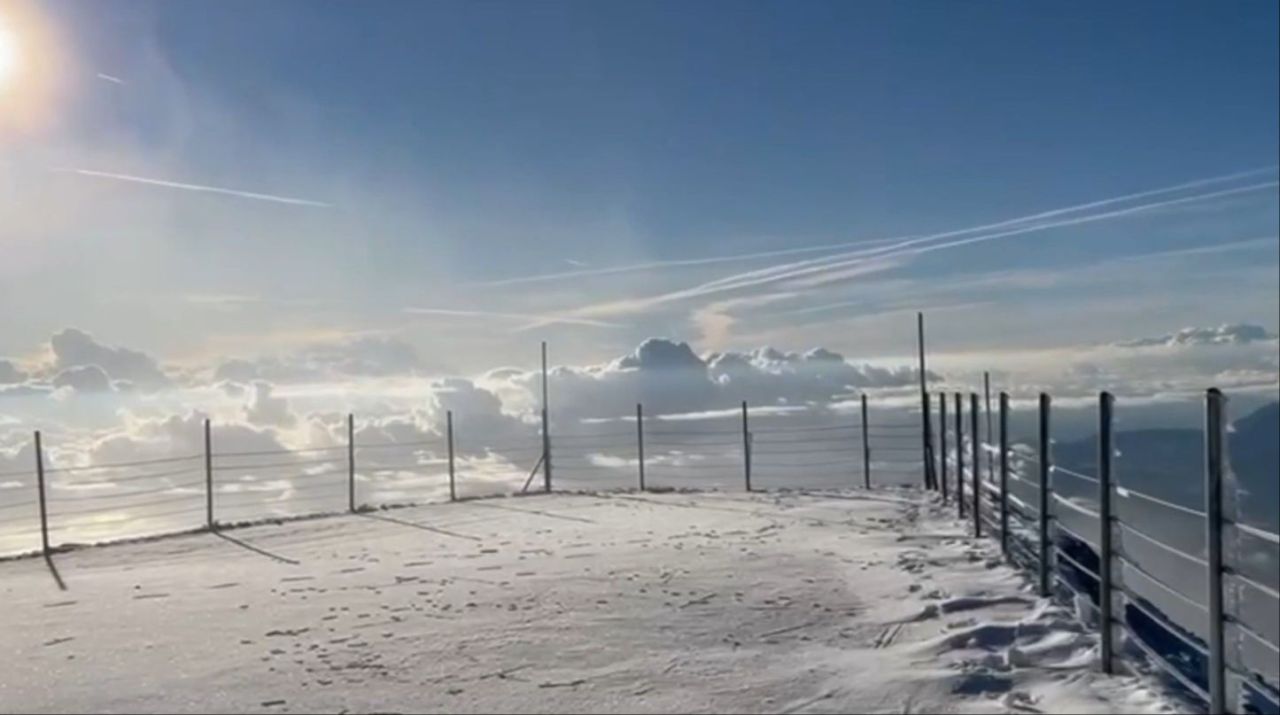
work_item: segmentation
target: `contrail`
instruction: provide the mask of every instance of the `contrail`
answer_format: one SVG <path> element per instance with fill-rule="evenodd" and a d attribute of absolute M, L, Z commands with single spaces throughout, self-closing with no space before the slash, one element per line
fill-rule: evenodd
<path fill-rule="evenodd" d="M 100 72 L 96 74 L 97 79 L 98 78 L 112 83 L 124 85 L 125 81 L 118 77 Z"/>
<path fill-rule="evenodd" d="M 811 253 L 820 253 L 855 247 L 896 243 L 915 237 L 909 236 L 832 243 L 813 246 L 699 258 L 666 260 L 595 269 L 561 272 L 479 282 L 472 285 L 500 286 L 655 270 L 664 268 L 696 266 Z M 944 238 L 1011 226 L 1128 201 L 1226 182 L 1255 175 L 1276 171 L 1280 166 L 1272 165 L 1184 183 L 1167 187 L 1143 191 L 1042 212 L 989 224 L 924 236 L 919 240 Z M 822 257 L 792 264 L 785 264 L 729 276 L 704 285 L 708 286 L 723 282 L 730 282 L 750 276 L 755 276 L 854 255 Z"/>
<path fill-rule="evenodd" d="M 329 208 L 331 204 L 313 200 L 280 196 L 205 185 L 200 185 L 107 172 L 79 168 L 59 169 L 60 170 L 84 176 L 131 182 L 190 191 L 220 194 L 238 197 L 293 205 Z"/>
<path fill-rule="evenodd" d="M 693 266 L 745 261 L 765 258 L 831 251 L 858 245 L 879 245 L 900 241 L 907 237 L 894 237 L 802 247 L 738 254 L 687 259 L 676 259 L 583 270 L 570 271 L 477 282 L 470 285 L 491 287 L 561 280 L 571 278 L 610 275 L 632 272 L 639 272 L 664 268 Z"/>
<path fill-rule="evenodd" d="M 540 315 L 500 312 L 408 307 L 401 312 L 418 315 L 434 315 L 450 317 L 494 318 L 521 321 L 534 321 L 539 325 L 543 325 L 560 323 L 593 327 L 613 328 L 622 326 L 621 324 L 591 319 L 552 315 Z"/>
<path fill-rule="evenodd" d="M 870 260 L 883 260 L 905 255 L 914 255 L 1067 226 L 1089 223 L 1160 208 L 1255 191 L 1280 186 L 1277 180 L 1139 205 L 1102 213 L 1043 222 L 947 242 L 929 244 L 940 239 L 969 233 L 976 229 L 950 231 L 898 242 L 892 245 L 779 266 L 769 269 L 738 274 L 688 288 L 645 298 L 616 301 L 575 310 L 569 314 L 579 316 L 607 315 L 638 311 L 668 302 L 770 284 L 782 280 L 825 272 L 860 264 Z M 1036 214 L 1032 217 L 1006 221 L 984 227 L 1007 226 L 1026 222 L 1043 214 Z M 1054 210 L 1053 215 L 1060 215 L 1081 207 Z M 1106 205 L 1101 202 L 1092 202 L 1091 206 Z M 1108 199 L 1108 204 L 1122 199 Z"/>

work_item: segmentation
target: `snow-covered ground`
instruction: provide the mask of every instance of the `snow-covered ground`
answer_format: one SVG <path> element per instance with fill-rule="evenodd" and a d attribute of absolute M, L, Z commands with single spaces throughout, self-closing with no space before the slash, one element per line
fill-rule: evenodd
<path fill-rule="evenodd" d="M 1065 609 L 1036 598 L 1022 575 L 1001 563 L 990 540 L 973 540 L 931 497 L 905 488 L 867 492 L 559 494 L 470 501 L 269 525 L 73 551 L 53 557 L 64 591 L 41 558 L 0 562 L 1 711 L 544 712 L 1166 712 L 1183 707 L 1151 680 L 1096 673 L 1095 636 Z"/>

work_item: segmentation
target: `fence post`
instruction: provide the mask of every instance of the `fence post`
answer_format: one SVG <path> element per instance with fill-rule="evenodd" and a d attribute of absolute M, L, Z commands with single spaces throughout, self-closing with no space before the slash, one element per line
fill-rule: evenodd
<path fill-rule="evenodd" d="M 971 471 L 973 478 L 972 508 L 973 512 L 974 533 L 975 537 L 980 537 L 982 533 L 981 505 L 983 497 L 983 485 L 980 470 L 980 450 L 983 444 L 980 433 L 979 417 L 981 412 L 978 393 L 970 393 L 971 465 Z"/>
<path fill-rule="evenodd" d="M 1001 508 L 1000 515 L 1002 552 L 1007 559 L 1009 552 L 1009 529 L 1008 482 L 1009 478 L 1008 439 L 1007 435 L 1008 429 L 1009 397 L 1008 393 L 1002 391 L 999 395 L 999 421 L 1000 479 L 999 483 Z"/>
<path fill-rule="evenodd" d="M 1048 597 L 1051 591 L 1050 570 L 1049 514 L 1051 457 L 1050 446 L 1050 420 L 1051 398 L 1047 393 L 1039 393 L 1039 462 L 1038 466 L 1039 486 L 1038 516 L 1039 520 L 1039 592 L 1042 597 Z"/>
<path fill-rule="evenodd" d="M 1099 397 L 1099 442 L 1098 463 L 1099 501 L 1099 620 L 1101 641 L 1100 646 L 1101 668 L 1104 673 L 1113 674 L 1112 591 L 1112 510 L 1111 505 L 1113 448 L 1112 444 L 1113 406 L 1114 399 L 1111 393 L 1103 391 Z"/>
<path fill-rule="evenodd" d="M 861 394 L 861 426 L 863 454 L 863 466 L 864 488 L 869 490 L 871 487 L 871 453 L 869 443 L 868 404 L 866 393 Z"/>
<path fill-rule="evenodd" d="M 990 383 L 990 373 L 984 370 L 983 374 L 986 430 L 986 437 L 987 443 L 994 442 L 993 436 L 992 407 Z M 994 471 L 994 464 L 988 453 L 988 481 L 994 481 L 995 476 Z"/>
<path fill-rule="evenodd" d="M 50 553 L 50 548 L 46 497 L 46 489 L 41 436 L 40 430 L 35 430 L 34 434 L 35 454 L 41 534 L 42 553 L 47 557 Z"/>
<path fill-rule="evenodd" d="M 924 489 L 936 489 L 932 447 L 931 422 L 931 412 L 929 394 L 927 390 L 927 372 L 925 358 L 924 318 L 923 312 L 918 312 L 917 316 L 920 384 L 922 424 L 922 460 Z"/>
<path fill-rule="evenodd" d="M 744 462 L 744 471 L 746 491 L 752 491 L 751 478 L 751 449 L 749 428 L 748 421 L 748 406 L 746 401 L 744 400 L 741 407 L 742 411 L 742 427 Z"/>
<path fill-rule="evenodd" d="M 947 416 L 947 401 L 945 393 L 939 393 L 939 405 L 940 409 L 939 432 L 940 489 L 943 502 L 948 499 L 948 481 Z"/>
<path fill-rule="evenodd" d="M 456 489 L 455 455 L 454 438 L 453 418 L 451 410 L 446 410 L 446 430 L 449 485 L 450 501 L 457 501 Z"/>
<path fill-rule="evenodd" d="M 963 401 L 961 393 L 954 393 L 955 423 L 956 479 L 956 490 L 958 509 L 958 517 L 963 519 L 966 515 L 964 468 L 963 419 Z"/>
<path fill-rule="evenodd" d="M 541 416 L 542 422 L 544 490 L 550 493 L 552 482 L 551 443 L 549 432 L 548 387 L 547 354 L 547 344 L 544 340 L 541 344 L 542 390 L 542 412 Z"/>
<path fill-rule="evenodd" d="M 203 422 L 204 436 L 204 448 L 206 487 L 206 526 L 210 531 L 216 528 L 214 516 L 213 491 L 213 473 L 211 427 L 211 420 L 207 418 Z"/>
<path fill-rule="evenodd" d="M 1222 539 L 1223 505 L 1222 493 L 1226 459 L 1225 439 L 1226 419 L 1225 411 L 1227 399 L 1219 389 L 1213 388 L 1206 392 L 1205 441 L 1206 466 L 1205 471 L 1205 503 L 1208 568 L 1208 587 L 1207 602 L 1209 621 L 1209 666 L 1208 681 L 1210 698 L 1209 713 L 1219 715 L 1226 712 L 1223 592 Z"/>
<path fill-rule="evenodd" d="M 639 489 L 642 492 L 646 490 L 645 483 L 645 463 L 644 446 L 643 417 L 642 404 L 637 402 L 636 409 L 637 441 L 638 465 Z"/>
<path fill-rule="evenodd" d="M 355 453 L 354 430 L 354 417 L 352 413 L 347 414 L 348 460 L 348 502 L 349 510 L 352 514 L 356 511 L 355 490 Z"/>

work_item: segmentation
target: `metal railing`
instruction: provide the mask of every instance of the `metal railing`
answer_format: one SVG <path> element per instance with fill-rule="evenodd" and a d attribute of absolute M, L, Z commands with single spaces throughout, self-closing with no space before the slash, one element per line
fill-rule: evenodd
<path fill-rule="evenodd" d="M 1009 395 L 1000 393 L 998 444 L 983 443 L 978 427 L 976 393 L 971 395 L 970 428 L 966 435 L 960 412 L 964 400 L 955 395 L 955 430 L 947 435 L 945 406 L 940 410 L 942 474 L 956 474 L 956 504 L 960 518 L 971 517 L 975 537 L 988 528 L 1011 563 L 1034 571 L 1041 596 L 1067 596 L 1088 606 L 1085 616 L 1099 625 L 1099 668 L 1110 674 L 1126 654 L 1116 650 L 1116 638 L 1168 676 L 1211 713 L 1246 712 L 1274 709 L 1280 701 L 1280 674 L 1263 671 L 1280 663 L 1280 643 L 1247 615 L 1267 608 L 1249 610 L 1238 590 L 1245 587 L 1267 601 L 1272 615 L 1280 608 L 1280 588 L 1260 582 L 1224 561 L 1224 532 L 1228 526 L 1258 542 L 1254 550 L 1270 549 L 1280 555 L 1280 535 L 1240 522 L 1224 500 L 1224 478 L 1229 470 L 1226 446 L 1226 397 L 1214 388 L 1205 396 L 1204 495 L 1202 509 L 1181 504 L 1114 481 L 1114 397 L 1104 391 L 1098 398 L 1098 445 L 1095 474 L 1054 464 L 1050 426 L 1051 397 L 1042 393 L 1038 399 L 1035 463 L 1012 464 L 1018 456 L 1009 443 Z M 1198 520 L 1205 536 L 1205 553 L 1199 556 L 1155 536 L 1152 524 L 1123 520 L 1115 507 L 1126 502 L 1140 502 L 1171 516 Z M 1141 553 L 1174 559 L 1183 574 L 1192 569 L 1203 575 L 1202 600 L 1172 585 L 1144 564 Z M 1059 492 L 1079 493 L 1082 487 L 1096 491 L 1094 507 Z M 1035 506 L 1009 492 L 1011 483 L 1037 494 Z M 983 474 L 981 454 L 995 473 L 996 481 Z M 1093 525 L 1093 535 L 1074 525 L 1078 520 Z M 965 487 L 971 489 L 971 505 L 964 498 Z"/>

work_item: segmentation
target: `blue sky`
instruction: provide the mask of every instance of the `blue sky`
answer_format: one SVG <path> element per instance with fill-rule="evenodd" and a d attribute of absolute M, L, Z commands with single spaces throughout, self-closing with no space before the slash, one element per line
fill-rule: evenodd
<path fill-rule="evenodd" d="M 3 234 L 16 258 L 0 271 L 0 302 L 23 306 L 0 336 L 0 354 L 21 355 L 69 324 L 180 361 L 267 352 L 330 336 L 383 332 L 439 354 L 450 369 L 489 368 L 549 337 L 572 361 L 608 357 L 652 334 L 671 335 L 707 350 L 773 344 L 796 350 L 822 344 L 865 358 L 910 354 L 910 312 L 926 309 L 940 351 L 1040 350 L 1163 334 L 1184 326 L 1250 321 L 1275 332 L 1280 316 L 1277 298 L 1278 15 L 1275 3 L 788 3 L 60 2 L 0 4 L 17 37 L 45 37 L 27 73 L 58 74 L 42 123 L 0 133 L 0 207 L 19 218 Z M 1073 217 L 1172 200 L 1170 205 L 927 252 L 858 257 L 844 267 L 816 266 L 820 280 L 753 283 L 723 290 L 713 283 L 771 266 L 835 254 L 821 245 L 942 233 L 1226 175 L 1230 178 L 1068 215 Z M 590 275 L 599 268 L 807 248 L 808 253 Z M 546 281 L 493 285 L 493 280 L 579 272 Z M 244 193 L 303 199 L 316 205 L 263 200 Z M 187 184 L 186 188 L 127 180 L 120 175 Z M 546 323 L 523 315 L 567 317 L 577 322 Z M 192 185 L 234 190 L 241 195 L 192 190 Z"/>

